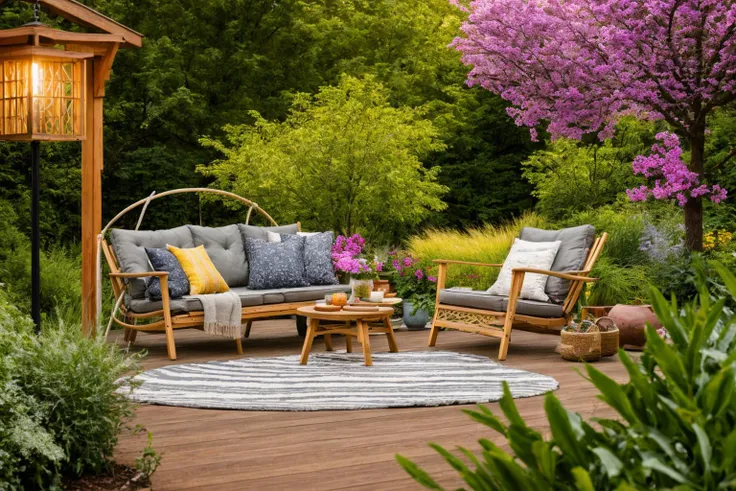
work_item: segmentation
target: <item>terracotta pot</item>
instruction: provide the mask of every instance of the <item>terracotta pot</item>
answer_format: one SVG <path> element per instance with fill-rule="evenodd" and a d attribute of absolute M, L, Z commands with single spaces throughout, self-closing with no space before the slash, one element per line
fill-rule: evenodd
<path fill-rule="evenodd" d="M 391 291 L 391 287 L 390 282 L 389 280 L 381 279 L 373 280 L 373 281 L 373 291 L 383 291 L 387 293 Z"/>
<path fill-rule="evenodd" d="M 660 328 L 661 324 L 649 305 L 626 305 L 620 304 L 611 308 L 608 315 L 614 322 L 619 330 L 619 346 L 632 349 L 641 349 L 644 345 L 646 341 L 645 334 L 645 328 L 648 322 L 656 329 Z"/>

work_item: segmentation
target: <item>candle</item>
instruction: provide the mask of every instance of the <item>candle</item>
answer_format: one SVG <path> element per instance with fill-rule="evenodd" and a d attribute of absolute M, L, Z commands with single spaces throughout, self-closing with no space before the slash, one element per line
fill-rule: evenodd
<path fill-rule="evenodd" d="M 384 291 L 372 291 L 370 295 L 370 301 L 376 303 L 383 303 L 384 297 Z"/>

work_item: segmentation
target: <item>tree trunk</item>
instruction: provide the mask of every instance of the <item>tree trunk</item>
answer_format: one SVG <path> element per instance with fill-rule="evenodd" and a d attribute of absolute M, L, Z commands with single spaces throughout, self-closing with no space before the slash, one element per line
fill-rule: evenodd
<path fill-rule="evenodd" d="M 703 251 L 703 212 L 702 197 L 695 198 L 690 197 L 686 203 L 684 209 L 685 231 L 685 244 L 688 249 L 692 251 Z M 705 126 L 694 131 L 690 139 L 691 155 L 690 166 L 690 170 L 697 173 L 701 182 L 704 180 L 704 160 Z"/>

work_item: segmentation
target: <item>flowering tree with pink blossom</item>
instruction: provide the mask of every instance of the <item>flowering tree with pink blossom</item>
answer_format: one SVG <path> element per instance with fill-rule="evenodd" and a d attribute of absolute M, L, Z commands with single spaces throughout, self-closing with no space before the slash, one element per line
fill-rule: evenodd
<path fill-rule="evenodd" d="M 596 133 L 601 140 L 611 136 L 619 117 L 630 114 L 649 120 L 664 119 L 689 144 L 690 158 L 685 168 L 691 175 L 647 166 L 655 160 L 639 161 L 636 165 L 660 179 L 660 186 L 633 191 L 635 200 L 650 194 L 668 194 L 684 204 L 687 247 L 694 250 L 702 250 L 702 200 L 705 195 L 721 200 L 726 195 L 720 187 L 705 187 L 704 149 L 708 116 L 717 108 L 736 100 L 736 2 L 720 0 L 474 0 L 468 3 L 451 0 L 470 13 L 462 28 L 464 35 L 452 43 L 463 55 L 463 62 L 473 67 L 468 76 L 468 84 L 481 86 L 500 95 L 512 104 L 508 111 L 518 124 L 530 127 L 534 138 L 536 126 L 545 121 L 552 138 L 564 136 L 579 139 L 585 134 Z M 673 165 L 674 159 L 657 151 L 651 157 Z M 679 189 L 685 181 L 692 185 L 686 189 Z"/>

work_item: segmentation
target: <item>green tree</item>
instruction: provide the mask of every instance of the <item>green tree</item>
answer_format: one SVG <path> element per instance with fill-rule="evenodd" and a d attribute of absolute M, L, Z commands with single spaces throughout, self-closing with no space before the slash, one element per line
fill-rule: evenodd
<path fill-rule="evenodd" d="M 395 108 L 388 104 L 388 90 L 368 76 L 365 80 L 344 76 L 337 87 L 322 87 L 317 95 L 297 94 L 285 121 L 269 121 L 254 112 L 255 124 L 226 127 L 229 147 L 212 138 L 202 141 L 226 154 L 226 159 L 199 168 L 203 173 L 216 178 L 217 186 L 248 195 L 283 222 L 301 220 L 307 230 L 334 230 L 343 234 L 362 233 L 374 240 L 389 242 L 395 240 L 426 218 L 432 212 L 445 208 L 441 198 L 447 189 L 436 182 L 439 168 L 425 169 L 420 160 L 430 152 L 442 150 L 443 146 L 431 121 L 424 119 L 422 111 L 405 107 Z"/>
<path fill-rule="evenodd" d="M 586 208 L 595 208 L 615 202 L 618 195 L 636 184 L 640 179 L 632 175 L 631 164 L 635 156 L 643 152 L 651 145 L 655 132 L 654 125 L 632 119 L 623 120 L 618 126 L 615 137 L 603 142 L 584 143 L 564 138 L 560 138 L 548 144 L 547 148 L 536 152 L 523 162 L 523 176 L 534 186 L 533 195 L 538 199 L 537 208 L 545 217 L 554 220 L 563 219 Z"/>

